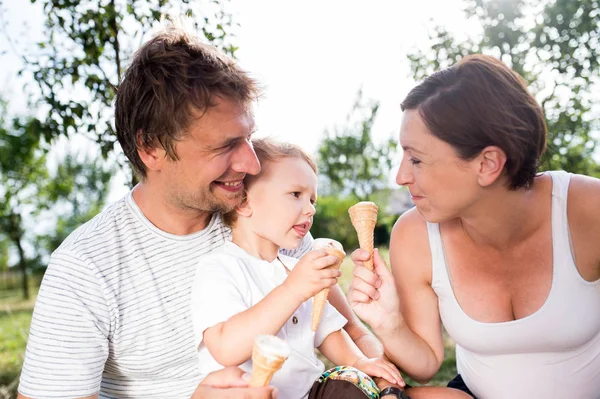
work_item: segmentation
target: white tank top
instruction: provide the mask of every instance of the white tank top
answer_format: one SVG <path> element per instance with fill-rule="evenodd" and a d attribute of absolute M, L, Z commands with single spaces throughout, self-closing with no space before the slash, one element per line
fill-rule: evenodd
<path fill-rule="evenodd" d="M 552 178 L 552 236 L 554 265 L 551 290 L 545 302 L 539 310 L 524 318 L 508 322 L 486 323 L 473 320 L 460 307 L 453 292 L 448 273 L 438 224 L 427 224 L 432 255 L 432 286 L 438 297 L 441 319 L 448 333 L 456 342 L 457 369 L 472 392 L 480 399 L 534 399 L 557 398 L 600 399 L 600 281 L 588 282 L 583 279 L 576 268 L 571 251 L 567 214 L 567 196 L 570 174 L 563 172 L 548 172 Z"/>

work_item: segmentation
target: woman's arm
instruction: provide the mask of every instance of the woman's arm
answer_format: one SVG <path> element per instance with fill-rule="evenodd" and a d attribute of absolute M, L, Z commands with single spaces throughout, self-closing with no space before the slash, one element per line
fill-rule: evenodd
<path fill-rule="evenodd" d="M 582 277 L 588 281 L 597 281 L 600 277 L 600 180 L 595 178 L 579 175 L 573 175 L 570 183 L 567 202 L 569 226 L 576 265 Z"/>
<path fill-rule="evenodd" d="M 340 287 L 338 285 L 331 287 L 328 297 L 328 302 L 341 314 L 345 317 L 348 322 L 343 328 L 362 352 L 368 357 L 372 358 L 381 357 L 383 354 L 383 346 L 376 336 L 371 333 L 368 329 L 355 314 L 352 310 Z"/>
<path fill-rule="evenodd" d="M 425 221 L 414 209 L 402 216 L 393 228 L 390 247 L 391 274 L 379 254 L 375 254 L 375 273 L 369 271 L 358 262 L 349 295 L 350 302 L 355 312 L 370 325 L 384 346 L 386 355 L 403 371 L 419 382 L 425 382 L 432 378 L 439 369 L 444 358 L 444 349 L 436 295 L 431 287 L 431 258 Z M 358 252 L 352 256 L 356 259 L 364 260 L 364 255 Z"/>

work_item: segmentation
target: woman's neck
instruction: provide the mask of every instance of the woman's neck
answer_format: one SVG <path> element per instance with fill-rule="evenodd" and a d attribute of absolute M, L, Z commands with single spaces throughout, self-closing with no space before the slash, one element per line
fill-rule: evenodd
<path fill-rule="evenodd" d="M 548 181 L 536 178 L 535 187 L 528 190 L 522 189 L 506 192 L 506 188 L 498 187 L 490 188 L 489 192 L 465 214 L 459 218 L 465 233 L 476 245 L 490 247 L 500 250 L 504 250 L 522 242 L 534 232 L 546 221 L 547 210 L 545 200 L 551 203 L 551 195 L 543 195 L 547 190 Z"/>
<path fill-rule="evenodd" d="M 232 242 L 234 243 L 251 255 L 255 257 L 266 261 L 271 262 L 277 258 L 279 251 L 279 247 L 274 243 L 256 233 L 252 228 L 251 224 L 245 219 L 239 218 L 232 229 Z"/>

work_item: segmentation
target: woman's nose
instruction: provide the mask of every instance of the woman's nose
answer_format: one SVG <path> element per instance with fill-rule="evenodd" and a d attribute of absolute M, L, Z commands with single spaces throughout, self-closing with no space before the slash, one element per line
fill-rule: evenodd
<path fill-rule="evenodd" d="M 403 159 L 399 167 L 396 177 L 396 182 L 398 185 L 405 186 L 411 184 L 414 180 L 412 172 L 410 167 L 404 159 Z"/>

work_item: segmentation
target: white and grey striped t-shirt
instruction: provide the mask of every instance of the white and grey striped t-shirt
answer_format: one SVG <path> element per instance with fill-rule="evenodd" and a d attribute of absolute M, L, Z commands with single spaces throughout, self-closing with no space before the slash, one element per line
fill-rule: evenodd
<path fill-rule="evenodd" d="M 100 398 L 189 398 L 199 382 L 198 360 L 190 312 L 190 291 L 198 258 L 230 239 L 232 233 L 216 213 L 205 230 L 186 236 L 172 235 L 159 230 L 146 219 L 129 194 L 73 232 L 53 254 L 41 286 L 34 311 L 19 388 L 21 394 L 34 398 L 77 398 L 99 393 Z M 308 237 L 296 252 L 297 257 L 310 249 L 312 238 Z"/>

